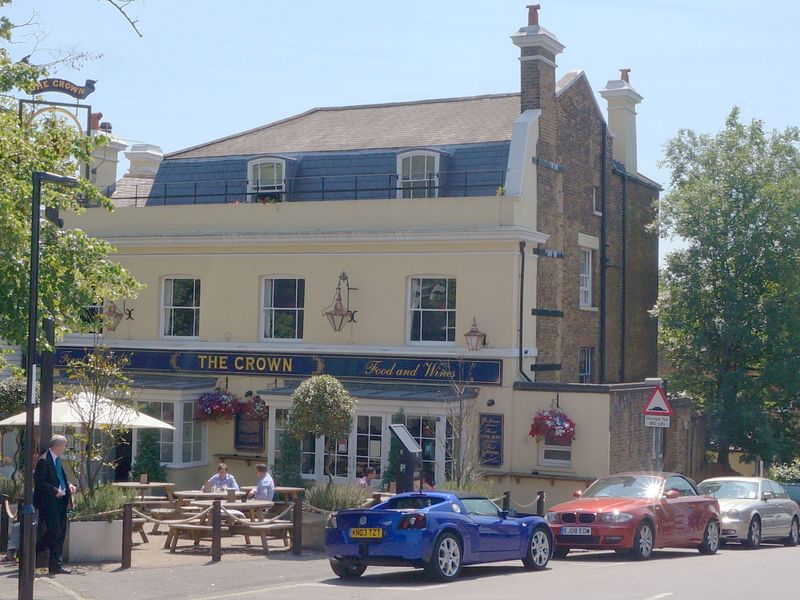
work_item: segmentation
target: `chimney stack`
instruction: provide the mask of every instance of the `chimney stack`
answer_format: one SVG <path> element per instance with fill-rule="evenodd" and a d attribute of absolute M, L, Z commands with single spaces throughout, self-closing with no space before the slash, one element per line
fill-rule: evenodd
<path fill-rule="evenodd" d="M 125 143 L 111 135 L 111 129 L 105 130 L 101 121 L 104 113 L 92 111 L 90 119 L 90 135 L 94 136 L 102 134 L 108 138 L 105 144 L 95 149 L 92 154 L 93 159 L 90 170 L 90 180 L 102 193 L 107 194 L 112 190 L 117 180 L 117 171 L 119 159 L 119 153 L 127 147 Z"/>
<path fill-rule="evenodd" d="M 125 156 L 130 162 L 130 167 L 126 176 L 133 177 L 154 179 L 160 164 L 164 157 L 163 152 L 159 146 L 148 144 L 134 144 L 129 151 L 125 152 Z"/>
<path fill-rule="evenodd" d="M 636 105 L 640 103 L 643 98 L 630 84 L 630 68 L 620 69 L 620 79 L 608 81 L 606 87 L 598 93 L 607 101 L 608 125 L 610 133 L 614 136 L 613 149 L 613 158 L 624 165 L 627 172 L 631 174 L 637 174 Z"/>
<path fill-rule="evenodd" d="M 521 112 L 530 109 L 546 109 L 547 105 L 555 102 L 555 57 L 563 51 L 564 47 L 552 33 L 539 25 L 539 4 L 528 5 L 528 25 L 519 29 L 517 33 L 511 36 L 513 43 L 520 48 L 521 78 Z"/>

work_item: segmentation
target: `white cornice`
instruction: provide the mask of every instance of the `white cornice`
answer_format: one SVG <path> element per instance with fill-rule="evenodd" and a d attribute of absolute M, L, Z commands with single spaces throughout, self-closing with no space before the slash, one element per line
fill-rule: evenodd
<path fill-rule="evenodd" d="M 392 230 L 280 232 L 272 233 L 248 233 L 226 232 L 105 235 L 101 232 L 97 232 L 92 235 L 103 238 L 117 247 L 170 246 L 227 246 L 326 243 L 342 244 L 388 242 L 424 242 L 503 241 L 525 241 L 532 244 L 545 243 L 550 236 L 529 228 L 520 226 L 497 226 L 499 227 L 450 230 Z"/>
<path fill-rule="evenodd" d="M 511 38 L 514 44 L 521 48 L 532 47 L 540 47 L 556 56 L 564 51 L 565 46 L 559 42 L 555 35 L 546 29 L 537 25 L 531 25 L 519 29 Z"/>
<path fill-rule="evenodd" d="M 485 348 L 477 352 L 471 352 L 462 347 L 443 347 L 426 345 L 390 346 L 331 344 L 235 342 L 213 342 L 193 340 L 184 341 L 178 340 L 132 340 L 105 338 L 102 343 L 111 348 L 123 348 L 137 350 L 231 352 L 275 353 L 280 354 L 349 354 L 367 356 L 375 355 L 400 356 L 460 357 L 477 359 L 486 358 L 516 358 L 519 352 L 518 348 Z M 87 346 L 87 336 L 69 335 L 59 344 L 65 346 Z M 537 357 L 536 348 L 525 347 L 525 359 Z"/>

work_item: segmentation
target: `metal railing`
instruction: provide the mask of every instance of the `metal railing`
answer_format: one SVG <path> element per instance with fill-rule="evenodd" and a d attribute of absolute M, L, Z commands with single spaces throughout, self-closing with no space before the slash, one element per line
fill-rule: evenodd
<path fill-rule="evenodd" d="M 472 170 L 439 172 L 422 179 L 406 180 L 396 173 L 374 174 L 335 175 L 287 178 L 274 189 L 259 189 L 252 180 L 204 180 L 184 182 L 155 182 L 151 185 L 135 185 L 132 194 L 114 192 L 114 200 L 126 200 L 134 206 L 156 205 L 265 203 L 316 201 L 405 198 L 491 196 L 501 194 L 505 183 L 506 169 Z M 106 195 L 110 195 L 112 190 L 105 190 Z"/>

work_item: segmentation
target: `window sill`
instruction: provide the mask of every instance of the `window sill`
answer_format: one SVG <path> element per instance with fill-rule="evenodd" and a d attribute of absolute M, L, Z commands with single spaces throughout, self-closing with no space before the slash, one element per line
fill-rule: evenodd
<path fill-rule="evenodd" d="M 406 341 L 406 346 L 425 347 L 439 347 L 450 348 L 455 347 L 455 342 L 424 341 L 410 341 Z"/>
<path fill-rule="evenodd" d="M 589 312 L 599 312 L 599 307 L 591 306 L 586 306 L 580 305 L 578 309 Z"/>
<path fill-rule="evenodd" d="M 201 467 L 207 467 L 209 463 L 206 461 L 195 461 L 197 462 L 185 463 L 166 463 L 163 467 L 169 469 L 180 470 Z"/>
<path fill-rule="evenodd" d="M 275 343 L 282 344 L 300 344 L 304 342 L 303 338 L 261 338 L 259 341 L 263 344 Z"/>
<path fill-rule="evenodd" d="M 596 216 L 602 217 L 603 215 L 603 213 L 599 211 L 593 211 L 593 215 Z"/>
<path fill-rule="evenodd" d="M 187 336 L 167 335 L 163 335 L 159 338 L 162 340 L 201 340 L 200 336 Z"/>

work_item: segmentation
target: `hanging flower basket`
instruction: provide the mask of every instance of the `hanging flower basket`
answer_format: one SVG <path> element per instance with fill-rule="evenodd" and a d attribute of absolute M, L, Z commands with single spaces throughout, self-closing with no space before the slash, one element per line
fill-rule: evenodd
<path fill-rule="evenodd" d="M 216 391 L 204 394 L 199 399 L 196 404 L 195 421 L 220 420 L 229 420 L 235 416 L 241 409 L 241 404 L 236 396 L 226 391 L 216 390 Z"/>
<path fill-rule="evenodd" d="M 245 411 L 247 415 L 255 418 L 266 419 L 269 417 L 269 406 L 265 400 L 258 395 L 256 395 L 251 397 L 250 401 L 244 405 L 246 410 Z"/>
<path fill-rule="evenodd" d="M 571 442 L 575 439 L 576 429 L 574 422 L 564 413 L 556 409 L 538 411 L 532 422 L 529 436 L 539 439 L 546 437 L 554 438 L 562 442 Z"/>

